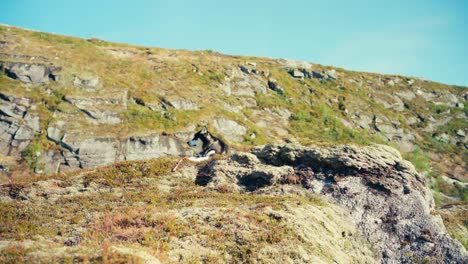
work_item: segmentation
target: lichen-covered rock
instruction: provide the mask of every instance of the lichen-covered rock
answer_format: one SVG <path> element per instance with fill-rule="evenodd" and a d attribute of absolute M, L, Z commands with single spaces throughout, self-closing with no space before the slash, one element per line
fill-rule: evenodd
<path fill-rule="evenodd" d="M 163 135 L 155 134 L 155 135 L 140 137 L 131 137 L 122 142 L 122 154 L 125 160 L 139 160 L 155 158 L 163 156 L 172 155 L 179 155 L 185 153 L 185 149 L 183 148 L 181 143 L 178 139 Z"/>
<path fill-rule="evenodd" d="M 214 126 L 218 132 L 229 140 L 237 142 L 241 142 L 243 141 L 243 137 L 247 132 L 247 128 L 243 126 L 232 120 L 223 117 L 221 118 L 216 118 L 213 123 Z"/>
<path fill-rule="evenodd" d="M 254 155 L 248 153 L 236 153 L 227 160 L 215 161 L 199 172 L 198 182 L 216 190 L 265 193 L 277 193 L 276 185 L 283 183 L 301 185 L 312 193 L 328 196 L 339 204 L 349 209 L 354 222 L 373 247 L 377 260 L 383 263 L 412 263 L 420 261 L 427 261 L 433 263 L 465 263 L 468 259 L 467 252 L 460 243 L 449 236 L 440 217 L 431 213 L 434 208 L 433 198 L 423 179 L 416 171 L 410 162 L 403 160 L 399 152 L 391 147 L 380 145 L 374 145 L 362 147 L 351 145 L 324 147 L 292 145 L 268 145 L 251 150 Z"/>
<path fill-rule="evenodd" d="M 75 77 L 72 84 L 77 85 L 81 85 L 90 87 L 94 87 L 94 88 L 103 86 L 99 80 L 99 77 L 86 77 L 84 78 L 76 76 Z"/>
<path fill-rule="evenodd" d="M 4 68 L 6 75 L 14 79 L 17 79 L 25 83 L 32 84 L 39 84 L 46 83 L 56 78 L 49 67 L 43 64 L 33 64 L 17 62 L 0 62 L 0 66 Z"/>
<path fill-rule="evenodd" d="M 175 108 L 175 109 L 184 110 L 198 110 L 200 109 L 199 105 L 191 100 L 178 99 L 174 100 L 166 100 L 168 99 L 164 100 L 171 106 Z"/>

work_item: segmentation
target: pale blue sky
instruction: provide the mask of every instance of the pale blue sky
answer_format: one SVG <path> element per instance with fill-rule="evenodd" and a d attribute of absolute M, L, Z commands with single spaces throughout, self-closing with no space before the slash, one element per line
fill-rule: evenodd
<path fill-rule="evenodd" d="M 365 0 L 348 1 L 344 0 L 301 0 L 289 1 L 245 0 L 227 1 L 203 0 L 191 1 L 185 0 L 97 1 L 84 0 L 76 1 L 54 0 L 11 0 L 0 3 L 0 23 L 44 31 L 87 38 L 93 36 L 112 41 L 141 45 L 195 50 L 210 49 L 229 54 L 260 56 L 297 59 L 354 70 L 409 75 L 446 83 L 468 86 L 468 1 L 458 0 L 395 0 L 391 1 Z"/>

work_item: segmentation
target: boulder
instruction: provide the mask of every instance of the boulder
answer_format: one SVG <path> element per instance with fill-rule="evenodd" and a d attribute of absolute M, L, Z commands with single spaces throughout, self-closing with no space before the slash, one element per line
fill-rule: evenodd
<path fill-rule="evenodd" d="M 175 156 L 180 155 L 186 153 L 186 150 L 181 146 L 181 141 L 171 137 L 157 134 L 148 136 L 140 137 L 131 137 L 127 139 L 122 142 L 122 154 L 124 160 L 139 160 L 148 159 L 171 155 Z"/>
<path fill-rule="evenodd" d="M 293 69 L 289 71 L 290 75 L 295 78 L 303 79 L 305 76 L 303 72 L 297 69 Z"/>
<path fill-rule="evenodd" d="M 92 168 L 113 163 L 117 161 L 117 152 L 119 144 L 118 140 L 112 139 L 91 138 L 83 141 L 79 143 L 78 148 L 77 154 L 79 158 L 81 168 Z"/>
<path fill-rule="evenodd" d="M 403 90 L 405 91 L 401 91 L 396 93 L 399 97 L 408 101 L 412 100 L 417 96 L 410 90 Z"/>
<path fill-rule="evenodd" d="M 336 70 L 332 69 L 330 70 L 329 70 L 325 72 L 328 78 L 333 80 L 337 80 L 338 78 L 338 76 Z"/>
<path fill-rule="evenodd" d="M 362 146 L 346 145 L 327 147 L 292 145 L 268 145 L 253 149 L 251 153 L 236 153 L 227 160 L 218 160 L 211 163 L 201 170 L 196 182 L 218 191 L 276 194 L 289 190 L 294 193 L 300 192 L 299 187 L 315 194 L 323 195 L 349 210 L 351 217 L 361 233 L 372 245 L 376 260 L 381 263 L 411 263 L 419 259 L 424 259 L 432 263 L 464 263 L 468 256 L 462 245 L 448 235 L 440 216 L 432 214 L 434 207 L 434 200 L 422 176 L 418 174 L 410 162 L 403 160 L 399 152 L 390 147 L 381 145 Z M 286 184 L 297 185 L 296 189 L 282 187 Z"/>
<path fill-rule="evenodd" d="M 247 133 L 247 129 L 243 126 L 232 120 L 222 117 L 220 118 L 216 118 L 213 123 L 213 125 L 219 134 L 220 134 L 227 139 L 236 142 L 242 142 L 243 140 L 243 136 Z"/>
<path fill-rule="evenodd" d="M 165 99 L 164 101 L 168 103 L 171 106 L 177 109 L 182 110 L 198 110 L 200 109 L 199 105 L 194 102 L 191 100 L 178 99 L 172 100 Z"/>
<path fill-rule="evenodd" d="M 43 64 L 35 64 L 16 62 L 0 62 L 0 66 L 4 69 L 6 75 L 11 78 L 19 80 L 25 83 L 32 84 L 41 84 L 56 80 L 56 76 L 53 73 L 54 70 Z"/>
<path fill-rule="evenodd" d="M 449 143 L 451 139 L 449 135 L 446 133 L 441 133 L 443 134 L 438 134 L 434 136 L 437 140 L 443 143 Z"/>
<path fill-rule="evenodd" d="M 73 84 L 76 85 L 86 86 L 95 88 L 98 87 L 102 87 L 102 85 L 99 80 L 99 77 L 88 77 L 84 78 L 76 76 L 75 76 L 73 80 Z"/>
<path fill-rule="evenodd" d="M 35 134 L 34 130 L 28 126 L 22 125 L 14 121 L 4 120 L 0 119 L 0 153 L 6 155 L 17 155 L 27 147 L 33 138 Z"/>
<path fill-rule="evenodd" d="M 283 88 L 278 85 L 276 80 L 274 79 L 269 79 L 268 82 L 268 87 L 272 90 L 279 94 L 279 95 L 283 95 L 284 97 L 285 93 L 285 92 Z"/>
<path fill-rule="evenodd" d="M 13 101 L 0 100 L 0 116 L 4 116 L 11 117 L 19 119 L 22 119 L 25 115 L 27 110 L 25 106 L 11 102 Z"/>

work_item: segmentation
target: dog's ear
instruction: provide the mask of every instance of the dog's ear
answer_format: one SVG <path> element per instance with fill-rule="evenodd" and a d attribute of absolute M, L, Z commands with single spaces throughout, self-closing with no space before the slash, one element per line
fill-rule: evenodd
<path fill-rule="evenodd" d="M 208 133 L 207 129 L 208 128 L 204 127 L 201 129 L 201 133 L 204 134 Z"/>

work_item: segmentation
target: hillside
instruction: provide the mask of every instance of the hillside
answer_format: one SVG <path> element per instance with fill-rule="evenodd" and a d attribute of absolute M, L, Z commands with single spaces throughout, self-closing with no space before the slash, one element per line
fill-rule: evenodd
<path fill-rule="evenodd" d="M 468 103 L 468 90 L 464 87 L 452 86 L 411 77 L 358 72 L 306 62 L 278 59 L 224 55 L 210 50 L 192 51 L 133 46 L 96 39 L 82 39 L 21 29 L 8 26 L 0 26 L 0 167 L 0 182 L 4 196 L 1 201 L 6 221 L 19 221 L 21 215 L 40 221 L 31 226 L 26 222 L 1 228 L 2 240 L 23 240 L 33 235 L 42 236 L 29 243 L 33 246 L 43 239 L 55 245 L 66 243 L 54 237 L 64 224 L 45 225 L 52 217 L 67 222 L 66 227 L 74 230 L 66 235 L 73 238 L 73 232 L 86 233 L 88 241 L 123 241 L 119 236 L 131 236 L 125 241 L 158 251 L 138 254 L 152 254 L 171 262 L 177 261 L 174 249 L 196 250 L 184 241 L 175 241 L 168 238 L 199 234 L 215 237 L 220 235 L 216 228 L 200 225 L 196 231 L 177 221 L 202 221 L 203 207 L 200 203 L 213 203 L 213 216 L 221 218 L 223 210 L 234 210 L 223 220 L 232 224 L 233 219 L 246 219 L 244 228 L 260 231 L 259 237 L 241 237 L 246 244 L 232 242 L 229 256 L 219 256 L 221 248 L 194 243 L 212 253 L 200 253 L 205 258 L 213 253 L 213 263 L 220 259 L 245 261 L 245 251 L 272 241 L 282 244 L 284 240 L 271 234 L 275 228 L 283 228 L 279 234 L 289 237 L 290 232 L 307 233 L 308 226 L 297 227 L 294 223 L 307 216 L 302 213 L 290 213 L 285 224 L 281 224 L 265 210 L 283 211 L 294 203 L 293 212 L 314 211 L 317 217 L 331 217 L 333 225 L 353 233 L 365 223 L 357 220 L 348 225 L 351 207 L 336 200 L 319 202 L 325 207 L 316 206 L 320 198 L 310 198 L 307 186 L 291 195 L 250 196 L 199 186 L 192 183 L 202 167 L 191 164 L 184 168 L 183 175 L 145 171 L 136 181 L 130 180 L 145 162 L 157 163 L 157 170 L 171 166 L 158 164 L 162 160 L 172 164 L 175 160 L 166 156 L 192 155 L 195 151 L 184 144 L 202 125 L 224 139 L 237 151 L 245 151 L 268 143 L 312 145 L 326 147 L 348 144 L 364 147 L 377 143 L 394 147 L 417 168 L 420 183 L 431 188 L 438 210 L 431 212 L 442 216 L 449 233 L 467 246 L 466 206 L 468 198 L 466 163 L 468 159 Z M 297 244 L 305 250 L 304 263 L 315 255 L 325 262 L 335 260 L 327 252 L 343 252 L 331 238 L 319 246 L 299 238 L 281 252 L 276 247 L 261 255 L 264 261 L 279 255 L 297 256 Z M 370 246 L 372 239 L 361 233 L 349 241 L 345 235 L 341 242 L 351 247 L 348 261 L 364 262 L 382 258 L 382 252 Z M 41 193 L 47 197 L 58 187 L 60 199 L 45 203 L 34 195 L 18 200 L 20 192 Z M 137 235 L 155 227 L 162 228 L 164 237 L 151 241 Z M 96 253 L 97 244 L 84 245 L 73 250 L 91 249 L 96 261 L 102 260 L 104 252 Z M 82 206 L 89 209 L 89 215 L 74 220 L 64 215 L 78 212 Z M 37 210 L 50 210 L 51 216 L 29 211 L 32 204 Z M 155 199 L 165 201 L 161 210 L 151 206 Z M 29 247 L 22 247 L 12 256 L 24 256 Z M 181 200 L 163 192 L 170 190 L 181 193 Z M 127 176 L 121 183 L 111 180 L 121 173 Z M 103 227 L 92 232 L 87 225 L 91 223 Z M 237 230 L 220 228 L 226 237 Z M 429 203 L 423 211 L 425 215 L 435 207 Z M 178 219 L 168 228 L 166 217 Z M 84 188 L 85 200 L 74 195 Z M 69 208 L 61 213 L 55 206 L 60 204 Z M 115 204 L 115 210 L 106 211 L 106 204 Z M 141 230 L 132 236 L 127 228 Z M 137 214 L 141 223 L 130 222 Z M 226 199 L 226 204 L 217 204 L 217 199 Z M 180 176 L 180 183 L 171 178 L 176 175 Z M 412 248 L 408 254 L 423 250 Z M 200 256 L 192 256 L 194 261 L 200 261 Z M 117 174 L 108 176 L 103 170 Z"/>

